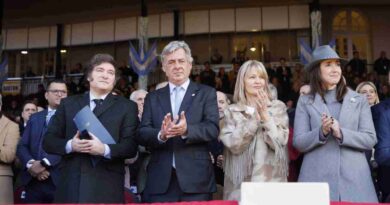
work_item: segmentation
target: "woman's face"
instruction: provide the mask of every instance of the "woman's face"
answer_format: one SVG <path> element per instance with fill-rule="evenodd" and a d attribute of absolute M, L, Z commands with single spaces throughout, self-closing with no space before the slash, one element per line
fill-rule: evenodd
<path fill-rule="evenodd" d="M 375 90 L 371 85 L 367 84 L 363 86 L 359 91 L 359 93 L 364 94 L 366 96 L 369 103 L 369 105 L 374 105 L 376 100 L 377 100 L 378 97 L 376 92 L 375 91 Z"/>
<path fill-rule="evenodd" d="M 320 63 L 320 68 L 321 78 L 323 86 L 325 86 L 326 89 L 331 89 L 335 88 L 339 81 L 340 81 L 342 72 L 341 73 L 340 61 L 336 59 L 332 59 L 328 60 L 325 60 Z"/>
<path fill-rule="evenodd" d="M 244 80 L 244 87 L 246 96 L 253 96 L 251 97 L 257 96 L 260 90 L 263 89 L 264 89 L 266 81 L 260 76 L 260 72 L 258 69 L 251 67 L 245 75 Z"/>

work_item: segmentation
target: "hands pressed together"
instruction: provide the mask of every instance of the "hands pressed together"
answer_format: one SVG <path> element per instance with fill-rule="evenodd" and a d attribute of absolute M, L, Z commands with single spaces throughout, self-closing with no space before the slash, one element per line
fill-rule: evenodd
<path fill-rule="evenodd" d="M 41 161 L 37 161 L 30 162 L 31 166 L 28 170 L 28 171 L 32 177 L 37 178 L 37 180 L 42 181 L 46 180 L 50 176 L 50 172 L 43 166 L 42 167 Z"/>
<path fill-rule="evenodd" d="M 328 135 L 331 131 L 333 135 L 333 136 L 337 138 L 338 139 L 342 139 L 342 136 L 340 128 L 339 123 L 337 120 L 332 117 L 329 117 L 327 114 L 323 113 L 321 118 L 322 122 L 322 131 L 324 135 Z"/>
<path fill-rule="evenodd" d="M 105 149 L 104 145 L 96 136 L 89 132 L 89 134 L 91 137 L 91 139 L 80 139 L 80 133 L 78 130 L 71 142 L 72 150 L 73 152 L 86 153 L 91 155 L 102 156 L 104 155 Z"/>
<path fill-rule="evenodd" d="M 179 116 L 175 116 L 173 120 L 172 119 L 171 114 L 169 113 L 164 117 L 161 128 L 160 135 L 161 140 L 165 141 L 169 139 L 170 138 L 178 136 L 185 136 L 187 133 L 187 123 L 184 110 L 180 114 L 180 119 Z"/>

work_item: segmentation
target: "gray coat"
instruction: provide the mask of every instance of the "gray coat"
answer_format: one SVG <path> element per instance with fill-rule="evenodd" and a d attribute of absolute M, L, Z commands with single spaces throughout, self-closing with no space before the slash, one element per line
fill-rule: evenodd
<path fill-rule="evenodd" d="M 299 182 L 328 182 L 330 189 L 330 193 L 331 201 L 372 202 L 377 202 L 377 198 L 371 177 L 369 166 L 366 159 L 364 151 L 371 150 L 377 141 L 370 108 L 365 97 L 349 89 L 347 93 L 344 97 L 340 113 L 339 122 L 343 138 L 342 143 L 331 136 L 324 141 L 320 141 L 321 114 L 326 111 L 326 105 L 317 93 L 313 99 L 312 95 L 300 96 L 296 109 L 293 144 L 295 148 L 304 153 L 304 158 L 299 177 Z"/>

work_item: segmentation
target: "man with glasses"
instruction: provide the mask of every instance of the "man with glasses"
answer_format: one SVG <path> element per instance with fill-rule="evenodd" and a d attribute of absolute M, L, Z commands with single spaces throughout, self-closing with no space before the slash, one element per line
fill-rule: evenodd
<path fill-rule="evenodd" d="M 137 114 L 137 105 L 133 102 L 121 96 L 113 95 L 112 91 L 114 87 L 117 75 L 113 57 L 107 54 L 96 54 L 90 61 L 86 73 L 86 77 L 89 83 L 90 91 L 84 94 L 72 96 L 62 101 L 45 135 L 43 146 L 47 152 L 60 155 L 63 157 L 60 164 L 60 177 L 54 199 L 54 203 L 124 203 L 124 159 L 135 157 L 137 150 L 137 145 L 134 140 L 139 121 Z M 85 133 L 80 134 L 73 120 L 76 114 L 87 105 L 115 141 L 115 144 L 105 144 L 99 140 L 99 134 Z"/>
<path fill-rule="evenodd" d="M 65 82 L 61 80 L 54 80 L 48 83 L 46 94 L 45 92 L 45 97 L 48 102 L 48 108 L 31 116 L 23 133 L 22 138 L 18 146 L 17 155 L 21 161 L 23 167 L 22 178 L 21 176 L 22 182 L 25 187 L 25 196 L 24 203 L 52 203 L 54 193 L 58 179 L 58 165 L 60 160 L 59 156 L 46 153 L 42 148 L 42 143 L 43 137 L 48 127 L 50 121 L 60 103 L 63 98 L 67 97 L 67 88 Z"/>

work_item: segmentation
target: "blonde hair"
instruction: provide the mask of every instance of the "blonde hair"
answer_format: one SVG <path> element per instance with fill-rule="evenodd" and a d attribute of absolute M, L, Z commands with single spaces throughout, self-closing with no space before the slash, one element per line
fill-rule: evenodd
<path fill-rule="evenodd" d="M 247 97 L 245 93 L 245 85 L 244 81 L 247 73 L 253 69 L 257 70 L 260 74 L 260 77 L 264 79 L 265 83 L 264 88 L 267 94 L 270 101 L 272 100 L 271 93 L 268 84 L 268 75 L 266 69 L 262 63 L 258 61 L 254 60 L 249 60 L 244 63 L 240 68 L 237 75 L 237 79 L 236 81 L 234 93 L 233 100 L 236 103 L 248 105 L 248 101 Z"/>
<path fill-rule="evenodd" d="M 366 85 L 368 85 L 372 87 L 373 88 L 376 95 L 376 99 L 375 100 L 374 105 L 379 103 L 379 98 L 376 86 L 371 82 L 369 81 L 366 81 L 362 82 L 357 86 L 356 91 L 357 92 L 361 94 L 362 94 L 361 91 L 362 88 Z"/>

